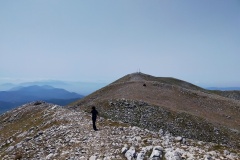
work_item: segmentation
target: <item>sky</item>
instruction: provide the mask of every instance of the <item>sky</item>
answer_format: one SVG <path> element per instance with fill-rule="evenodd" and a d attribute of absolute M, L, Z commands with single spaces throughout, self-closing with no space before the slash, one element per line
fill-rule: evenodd
<path fill-rule="evenodd" d="M 73 0 L 26 0 L 16 1 L 0 0 L 0 83 L 47 80 L 103 82 L 110 83 L 128 74 L 139 71 L 158 77 L 172 77 L 184 80 L 197 85 L 208 87 L 218 86 L 223 87 L 240 86 L 240 0 L 203 0 L 199 1 L 185 0 L 105 0 L 89 0 L 85 1 Z"/>

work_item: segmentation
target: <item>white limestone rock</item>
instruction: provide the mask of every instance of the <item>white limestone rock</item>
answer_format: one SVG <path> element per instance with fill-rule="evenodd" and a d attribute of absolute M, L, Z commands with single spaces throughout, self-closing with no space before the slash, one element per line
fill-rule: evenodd
<path fill-rule="evenodd" d="M 52 153 L 51 153 L 47 156 L 46 157 L 47 160 L 53 159 L 51 158 L 55 155 Z"/>
<path fill-rule="evenodd" d="M 156 146 L 154 147 L 149 159 L 152 160 L 160 160 L 162 158 L 163 152 L 163 148 L 160 146 Z"/>
<path fill-rule="evenodd" d="M 144 148 L 140 151 L 141 152 L 137 154 L 137 159 L 135 160 L 144 160 L 147 149 L 145 148 Z"/>
<path fill-rule="evenodd" d="M 97 156 L 94 155 L 90 157 L 89 160 L 97 160 Z"/>
<path fill-rule="evenodd" d="M 183 138 L 179 136 L 177 137 L 175 137 L 175 141 L 177 142 L 181 142 Z"/>
<path fill-rule="evenodd" d="M 125 158 L 126 156 L 127 160 L 133 160 L 134 157 L 136 157 L 135 148 L 134 147 L 130 147 L 130 148 L 125 154 Z"/>
<path fill-rule="evenodd" d="M 124 144 L 124 146 L 121 150 L 121 153 L 124 154 L 127 152 L 128 148 L 127 144 Z"/>

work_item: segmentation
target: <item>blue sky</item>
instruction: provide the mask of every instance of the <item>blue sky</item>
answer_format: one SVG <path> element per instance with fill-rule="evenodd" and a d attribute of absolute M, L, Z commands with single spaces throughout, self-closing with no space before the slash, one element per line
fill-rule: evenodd
<path fill-rule="evenodd" d="M 30 81 L 52 79 L 50 80 L 105 82 L 109 83 L 127 74 L 135 72 L 139 69 L 144 73 L 159 77 L 174 77 L 202 86 L 240 86 L 240 0 L 203 0 L 199 1 L 185 0 L 143 0 L 118 0 L 88 1 L 68 0 L 29 0 L 13 1 L 1 0 L 0 5 L 0 83 Z"/>

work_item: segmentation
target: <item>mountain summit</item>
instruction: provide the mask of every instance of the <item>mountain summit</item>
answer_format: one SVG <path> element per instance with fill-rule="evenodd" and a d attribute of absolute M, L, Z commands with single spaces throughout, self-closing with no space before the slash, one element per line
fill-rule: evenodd
<path fill-rule="evenodd" d="M 88 110 L 93 105 L 97 106 L 101 112 L 103 116 L 114 120 L 118 120 L 138 126 L 142 128 L 146 128 L 153 131 L 157 131 L 161 128 L 177 136 L 182 136 L 199 140 L 220 143 L 227 145 L 240 147 L 239 145 L 240 139 L 240 101 L 221 96 L 212 91 L 207 90 L 187 82 L 173 78 L 163 77 L 156 77 L 141 73 L 132 73 L 134 74 L 129 74 L 119 79 L 107 86 L 70 105 L 76 110 Z"/>

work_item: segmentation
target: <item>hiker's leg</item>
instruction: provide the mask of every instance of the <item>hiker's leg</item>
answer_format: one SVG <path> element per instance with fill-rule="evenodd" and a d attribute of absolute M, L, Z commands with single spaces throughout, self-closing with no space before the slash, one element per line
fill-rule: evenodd
<path fill-rule="evenodd" d="M 96 125 L 96 121 L 97 120 L 93 119 L 93 129 L 96 130 L 97 130 Z"/>

